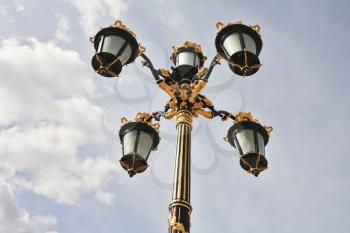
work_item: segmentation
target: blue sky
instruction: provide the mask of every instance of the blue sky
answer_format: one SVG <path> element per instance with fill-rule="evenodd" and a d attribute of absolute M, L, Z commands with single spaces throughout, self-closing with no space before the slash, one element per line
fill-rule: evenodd
<path fill-rule="evenodd" d="M 199 118 L 195 119 L 192 144 L 192 202 L 194 209 L 192 216 L 192 232 L 286 232 L 346 233 L 350 225 L 350 193 L 348 161 L 350 98 L 348 73 L 350 44 L 349 43 L 350 1 L 239 1 L 95 0 L 63 0 L 59 1 L 19 0 L 0 0 L 0 233 L 64 233 L 79 232 L 94 233 L 109 232 L 126 233 L 167 231 L 167 207 L 170 200 L 175 138 L 175 121 L 161 121 L 161 141 L 158 151 L 151 154 L 149 170 L 130 179 L 117 162 L 121 155 L 121 147 L 117 135 L 122 115 L 132 119 L 138 111 L 160 111 L 168 97 L 155 86 L 148 71 L 140 65 L 140 59 L 123 69 L 121 77 L 108 80 L 95 74 L 89 63 L 94 51 L 88 39 L 102 27 L 120 19 L 136 33 L 138 41 L 143 44 L 156 67 L 170 67 L 169 57 L 172 45 L 179 45 L 188 40 L 201 44 L 205 55 L 211 59 L 215 54 L 215 25 L 218 21 L 229 22 L 240 20 L 247 24 L 259 24 L 264 45 L 260 57 L 263 66 L 254 76 L 244 79 L 235 76 L 224 62 L 214 70 L 204 93 L 213 100 L 217 108 L 233 112 L 250 111 L 263 123 L 275 127 L 265 152 L 270 168 L 257 178 L 244 172 L 240 167 L 238 155 L 233 148 L 222 140 L 232 123 Z"/>

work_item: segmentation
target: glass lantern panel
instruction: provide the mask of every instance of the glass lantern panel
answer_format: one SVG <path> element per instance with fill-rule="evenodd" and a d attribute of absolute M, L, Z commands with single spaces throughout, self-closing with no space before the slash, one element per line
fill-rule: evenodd
<path fill-rule="evenodd" d="M 181 65 L 185 65 L 196 66 L 195 61 L 195 56 L 198 56 L 194 53 L 192 52 L 188 52 L 188 51 L 186 52 L 182 52 L 178 54 L 178 63 L 176 64 L 177 66 Z M 197 60 L 199 60 L 198 58 Z"/>
<path fill-rule="evenodd" d="M 223 46 L 225 52 L 229 59 L 235 52 L 242 51 L 242 49 L 240 41 L 239 34 L 237 33 L 233 33 L 227 37 L 224 41 Z"/>
<path fill-rule="evenodd" d="M 146 160 L 149 154 L 153 144 L 153 140 L 151 136 L 148 134 L 142 131 L 140 131 L 140 136 L 138 144 L 137 153 L 139 155 Z"/>
<path fill-rule="evenodd" d="M 115 55 L 118 53 L 125 41 L 125 39 L 121 37 L 114 35 L 108 35 L 106 36 L 105 36 L 103 44 L 101 50 L 101 52 L 104 52 L 109 53 Z"/>
<path fill-rule="evenodd" d="M 252 129 L 244 129 L 240 131 L 235 135 L 242 150 L 243 154 L 252 153 L 256 153 L 254 137 L 254 133 Z"/>
<path fill-rule="evenodd" d="M 254 54 L 256 54 L 256 44 L 254 40 L 250 35 L 243 33 L 242 34 L 245 45 L 245 47 L 246 49 Z"/>
<path fill-rule="evenodd" d="M 195 58 L 195 63 L 194 61 L 195 67 L 198 67 L 200 63 L 200 59 L 198 55 L 196 53 Z"/>
<path fill-rule="evenodd" d="M 263 137 L 260 133 L 257 133 L 258 142 L 259 152 L 261 155 L 265 156 L 265 145 Z"/>
<path fill-rule="evenodd" d="M 130 45 L 128 44 L 123 52 L 120 57 L 120 60 L 122 64 L 123 66 L 131 56 L 132 54 L 132 50 Z"/>
<path fill-rule="evenodd" d="M 135 130 L 133 131 L 131 131 L 125 134 L 123 138 L 123 141 L 124 155 L 131 154 L 133 154 L 135 145 L 135 143 L 137 135 L 137 131 Z"/>

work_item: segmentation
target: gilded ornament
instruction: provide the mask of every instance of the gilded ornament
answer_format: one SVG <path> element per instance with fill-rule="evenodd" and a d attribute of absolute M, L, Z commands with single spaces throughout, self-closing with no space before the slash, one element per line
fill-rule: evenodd
<path fill-rule="evenodd" d="M 193 119 L 192 113 L 186 110 L 181 110 L 177 112 L 176 128 L 177 128 L 179 124 L 187 124 L 191 129 L 192 127 L 192 117 Z"/>
<path fill-rule="evenodd" d="M 221 22 L 218 22 L 216 25 L 217 30 L 218 32 L 222 30 L 224 28 L 228 26 L 240 24 L 242 24 L 242 21 L 235 21 L 237 22 L 232 22 L 225 24 Z M 249 27 L 256 31 L 256 32 L 260 34 L 261 27 L 258 25 L 249 25 Z"/>
<path fill-rule="evenodd" d="M 202 50 L 201 45 L 197 44 L 193 42 L 187 41 L 185 41 L 183 45 L 179 46 L 172 46 L 173 53 L 176 54 L 178 50 L 178 49 L 183 48 L 193 48 L 196 53 L 202 53 Z"/>
<path fill-rule="evenodd" d="M 184 225 L 182 223 L 176 222 L 176 217 L 172 216 L 174 217 L 169 217 L 168 220 L 169 226 L 172 230 L 176 230 L 181 232 L 182 233 L 188 233 L 185 229 Z"/>
<path fill-rule="evenodd" d="M 109 26 L 122 29 L 128 32 L 133 36 L 136 37 L 136 34 L 129 29 L 125 24 L 123 24 L 121 20 L 117 20 L 116 22 L 115 20 L 115 23 Z"/>

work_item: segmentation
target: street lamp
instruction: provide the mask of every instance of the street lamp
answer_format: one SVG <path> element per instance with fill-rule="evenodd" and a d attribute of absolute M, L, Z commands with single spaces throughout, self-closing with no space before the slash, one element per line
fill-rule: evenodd
<path fill-rule="evenodd" d="M 248 76 L 257 72 L 261 65 L 258 57 L 262 47 L 259 26 L 248 26 L 239 22 L 224 24 L 220 22 L 216 25 L 218 30 L 215 42 L 217 52 L 207 69 L 204 65 L 206 58 L 203 54 L 201 46 L 195 43 L 187 41 L 182 45 L 172 47 L 171 59 L 175 65 L 171 71 L 164 69 L 155 69 L 151 61 L 145 54 L 145 49 L 137 42 L 135 34 L 120 21 L 116 21 L 112 26 L 101 29 L 90 41 L 94 43 L 95 53 L 92 60 L 92 66 L 97 73 L 106 77 L 116 77 L 122 72 L 122 67 L 133 62 L 139 56 L 143 58 L 142 64 L 149 68 L 157 84 L 170 98 L 164 106 L 164 110 L 151 113 L 138 112 L 134 121 L 130 121 L 123 117 L 119 135 L 123 150 L 123 155 L 120 161 L 121 165 L 131 177 L 138 173 L 144 172 L 148 166 L 147 161 L 151 151 L 157 148 L 159 141 L 159 124 L 152 121 L 158 121 L 162 118 L 169 120 L 176 116 L 177 137 L 172 200 L 169 206 L 169 233 L 188 233 L 190 229 L 190 216 L 192 209 L 190 201 L 191 161 L 191 142 L 192 120 L 200 115 L 208 119 L 219 117 L 223 120 L 233 120 L 233 124 L 228 131 L 227 135 L 224 139 L 240 152 L 240 166 L 246 171 L 256 176 L 261 172 L 267 169 L 267 161 L 265 155 L 265 148 L 272 130 L 271 126 L 264 126 L 248 112 L 240 112 L 235 115 L 224 110 L 217 110 L 209 99 L 204 95 L 200 93 L 207 83 L 214 67 L 223 59 L 227 61 L 232 71 L 241 76 Z"/>
<path fill-rule="evenodd" d="M 119 132 L 120 140 L 122 144 L 123 151 L 123 155 L 120 161 L 121 166 L 129 173 L 130 177 L 138 173 L 145 171 L 148 166 L 147 161 L 151 150 L 155 150 L 157 148 L 159 141 L 159 136 L 158 131 L 159 127 L 159 123 L 147 124 L 141 118 L 145 115 L 141 115 L 136 117 L 136 121 L 132 122 L 128 121 L 126 118 L 122 118 L 122 126 Z"/>
<path fill-rule="evenodd" d="M 268 142 L 269 138 L 269 131 L 272 129 L 268 127 L 267 128 L 263 127 L 256 119 L 254 119 L 250 113 L 240 112 L 236 117 L 236 122 L 228 131 L 227 138 L 229 142 L 233 147 L 237 148 L 241 156 L 240 160 L 240 164 L 243 169 L 257 177 L 261 171 L 267 170 L 267 165 L 268 163 L 265 157 L 265 147 Z"/>
<path fill-rule="evenodd" d="M 107 77 L 115 77 L 119 75 L 122 69 L 122 66 L 132 63 L 142 50 L 142 49 L 138 44 L 135 37 L 135 34 L 126 27 L 122 22 L 118 20 L 112 25 L 108 27 L 101 29 L 95 36 L 91 38 L 91 43 L 93 41 L 96 52 L 92 59 L 92 65 L 95 71 L 101 75 Z"/>
<path fill-rule="evenodd" d="M 262 47 L 262 41 L 259 33 L 261 28 L 257 25 L 251 26 L 246 26 L 239 21 L 235 23 L 224 24 L 220 22 L 216 24 L 219 30 L 218 32 L 215 41 L 217 52 L 228 62 L 230 67 L 233 72 L 241 76 L 248 76 L 253 74 L 257 72 L 261 65 L 258 56 L 260 54 Z"/>

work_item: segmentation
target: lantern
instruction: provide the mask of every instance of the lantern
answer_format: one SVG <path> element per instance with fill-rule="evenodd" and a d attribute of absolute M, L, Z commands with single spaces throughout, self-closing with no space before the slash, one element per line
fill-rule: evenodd
<path fill-rule="evenodd" d="M 250 119 L 245 119 L 234 124 L 228 131 L 227 137 L 229 142 L 233 147 L 237 148 L 240 154 L 240 164 L 243 169 L 252 174 L 258 176 L 260 172 L 266 170 L 268 163 L 265 157 L 265 147 L 268 142 L 269 138 L 269 134 L 265 127 L 255 121 L 253 121 Z"/>
<path fill-rule="evenodd" d="M 123 155 L 120 161 L 120 163 L 122 166 L 128 173 L 131 177 L 137 173 L 145 171 L 148 166 L 147 162 L 150 152 L 155 149 L 158 145 L 159 141 L 159 136 L 157 131 L 151 126 L 146 123 L 142 122 L 128 122 L 122 126 L 119 132 L 119 136 L 122 144 L 123 151 Z"/>
<path fill-rule="evenodd" d="M 91 41 L 93 41 L 96 52 L 92 59 L 92 65 L 95 71 L 101 75 L 107 77 L 115 77 L 119 75 L 122 70 L 122 66 L 126 65 L 133 62 L 139 54 L 139 46 L 135 37 L 135 34 L 128 29 L 121 21 L 117 21 L 109 27 L 101 29 Z"/>
<path fill-rule="evenodd" d="M 175 67 L 173 70 L 172 77 L 178 84 L 185 83 L 190 83 L 192 79 L 197 73 L 199 67 L 202 67 L 206 58 L 202 53 L 201 46 L 195 43 L 187 41 L 181 46 L 172 46 L 173 52 L 171 58 L 175 65 Z"/>
<path fill-rule="evenodd" d="M 261 51 L 262 47 L 262 42 L 261 38 L 259 34 L 260 28 L 258 25 L 252 26 L 246 26 L 240 22 L 225 24 L 219 22 L 217 24 L 218 32 L 215 41 L 216 49 L 220 56 L 227 60 L 232 71 L 237 74 L 241 76 L 248 76 L 253 74 L 257 72 L 261 65 L 258 57 Z"/>

